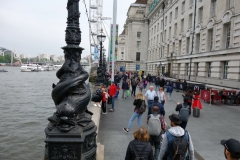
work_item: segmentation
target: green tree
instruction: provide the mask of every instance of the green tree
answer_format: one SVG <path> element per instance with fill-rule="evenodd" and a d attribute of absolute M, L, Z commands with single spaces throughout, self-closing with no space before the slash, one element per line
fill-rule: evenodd
<path fill-rule="evenodd" d="M 5 63 L 5 57 L 0 55 L 0 63 Z"/>
<path fill-rule="evenodd" d="M 11 63 L 11 54 L 7 54 L 6 56 L 5 54 L 5 63 Z"/>

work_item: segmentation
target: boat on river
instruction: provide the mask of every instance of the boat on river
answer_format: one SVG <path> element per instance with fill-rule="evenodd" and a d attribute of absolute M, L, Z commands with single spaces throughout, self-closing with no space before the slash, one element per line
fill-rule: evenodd
<path fill-rule="evenodd" d="M 0 72 L 9 72 L 7 70 L 3 69 L 1 69 Z"/>

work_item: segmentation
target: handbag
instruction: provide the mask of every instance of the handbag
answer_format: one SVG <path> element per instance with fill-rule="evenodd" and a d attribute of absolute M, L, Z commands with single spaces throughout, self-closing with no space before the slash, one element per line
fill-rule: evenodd
<path fill-rule="evenodd" d="M 127 90 L 126 93 L 127 96 L 130 96 L 131 94 L 130 90 Z"/>
<path fill-rule="evenodd" d="M 112 97 L 111 96 L 109 97 L 108 98 L 107 104 L 112 104 Z"/>

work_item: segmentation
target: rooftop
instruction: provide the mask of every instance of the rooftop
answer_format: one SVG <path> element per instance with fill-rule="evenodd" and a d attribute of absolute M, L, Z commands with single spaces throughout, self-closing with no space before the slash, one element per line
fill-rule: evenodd
<path fill-rule="evenodd" d="M 147 4 L 147 0 L 136 0 L 135 4 Z"/>

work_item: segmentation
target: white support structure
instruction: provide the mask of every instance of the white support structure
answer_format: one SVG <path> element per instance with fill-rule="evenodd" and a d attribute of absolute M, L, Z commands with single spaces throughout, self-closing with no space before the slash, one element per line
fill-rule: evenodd
<path fill-rule="evenodd" d="M 97 35 L 101 33 L 100 32 L 102 24 L 102 18 L 101 20 L 102 14 L 103 0 L 89 0 L 89 22 L 90 20 L 91 30 L 89 27 L 90 41 L 90 53 L 91 57 L 93 55 L 92 51 L 92 47 L 96 47 L 98 44 Z M 92 33 L 91 31 L 92 28 Z"/>

